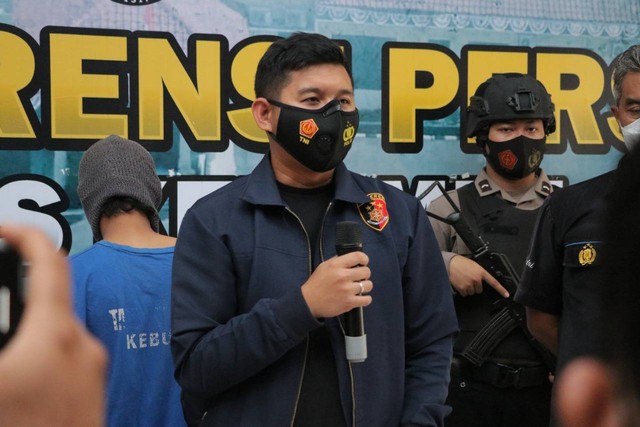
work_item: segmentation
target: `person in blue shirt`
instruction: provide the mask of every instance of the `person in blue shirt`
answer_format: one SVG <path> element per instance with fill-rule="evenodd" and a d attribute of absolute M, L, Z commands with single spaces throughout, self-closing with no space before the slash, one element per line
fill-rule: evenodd
<path fill-rule="evenodd" d="M 83 208 L 91 226 L 95 243 L 90 248 L 70 257 L 74 287 L 74 307 L 78 316 L 109 351 L 110 363 L 107 390 L 107 425 L 115 427 L 153 427 L 185 425 L 180 399 L 180 389 L 174 378 L 169 344 L 171 335 L 170 318 L 171 269 L 175 242 L 175 238 L 159 234 L 159 219 L 157 210 L 161 202 L 161 186 L 151 154 L 138 143 L 113 135 L 93 144 L 84 154 L 80 162 L 78 192 Z"/>

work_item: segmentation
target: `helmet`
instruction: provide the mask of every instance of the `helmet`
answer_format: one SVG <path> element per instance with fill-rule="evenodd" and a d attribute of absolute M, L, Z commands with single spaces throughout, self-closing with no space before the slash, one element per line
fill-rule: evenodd
<path fill-rule="evenodd" d="M 492 124 L 497 121 L 507 121 L 525 119 L 542 119 L 545 126 L 545 134 L 554 133 L 556 126 L 554 115 L 554 106 L 548 93 L 543 85 L 533 77 L 517 73 L 508 73 L 506 74 L 496 74 L 478 87 L 467 108 L 467 136 L 471 137 L 479 135 Z"/>

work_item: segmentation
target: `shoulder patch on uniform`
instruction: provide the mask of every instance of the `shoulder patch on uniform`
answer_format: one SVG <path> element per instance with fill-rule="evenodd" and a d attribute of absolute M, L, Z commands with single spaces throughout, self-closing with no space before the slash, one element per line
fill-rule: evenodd
<path fill-rule="evenodd" d="M 357 205 L 361 217 L 367 226 L 377 231 L 382 231 L 389 222 L 389 214 L 384 196 L 380 193 L 370 193 L 366 195 L 370 198 L 369 202 Z"/>
<path fill-rule="evenodd" d="M 549 182 L 545 181 L 544 180 L 541 184 L 541 192 L 545 193 L 546 194 L 550 194 L 551 190 L 551 185 Z"/>
<path fill-rule="evenodd" d="M 597 254 L 595 247 L 592 244 L 588 243 L 583 245 L 579 252 L 578 257 L 579 264 L 583 266 L 592 264 L 595 262 Z"/>
<path fill-rule="evenodd" d="M 480 188 L 480 191 L 484 193 L 485 192 L 493 190 L 488 180 L 484 179 L 478 183 L 478 187 Z"/>

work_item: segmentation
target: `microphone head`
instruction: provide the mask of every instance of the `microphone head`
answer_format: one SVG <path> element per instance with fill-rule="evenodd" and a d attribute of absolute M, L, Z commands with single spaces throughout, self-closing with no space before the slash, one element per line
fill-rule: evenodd
<path fill-rule="evenodd" d="M 360 225 L 356 222 L 352 221 L 344 221 L 336 224 L 335 235 L 335 246 L 362 246 L 362 233 Z"/>

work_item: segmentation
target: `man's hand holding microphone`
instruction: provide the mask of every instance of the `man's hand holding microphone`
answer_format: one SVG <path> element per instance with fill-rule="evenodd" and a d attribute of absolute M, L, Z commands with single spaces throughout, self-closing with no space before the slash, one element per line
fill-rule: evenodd
<path fill-rule="evenodd" d="M 337 256 L 321 263 L 302 287 L 303 296 L 312 314 L 318 318 L 336 317 L 343 314 L 341 321 L 344 330 L 347 355 L 347 359 L 352 362 L 360 362 L 366 360 L 366 336 L 364 332 L 363 314 L 362 308 L 371 304 L 372 298 L 369 294 L 374 286 L 370 279 L 371 272 L 368 266 L 369 258 L 362 250 L 362 239 L 360 227 L 357 223 L 345 221 L 337 224 L 336 231 L 336 250 Z"/>

